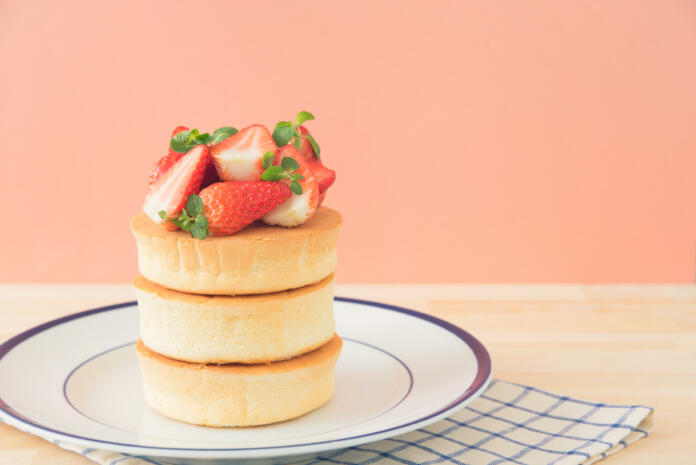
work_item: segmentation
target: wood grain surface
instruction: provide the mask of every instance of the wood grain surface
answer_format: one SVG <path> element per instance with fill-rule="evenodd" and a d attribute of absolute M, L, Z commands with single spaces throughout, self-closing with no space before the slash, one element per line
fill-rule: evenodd
<path fill-rule="evenodd" d="M 594 401 L 650 405 L 656 408 L 656 426 L 653 434 L 602 462 L 608 465 L 674 463 L 696 463 L 696 297 L 696 285 L 634 285 L 596 286 L 564 285 L 337 285 L 336 295 L 369 299 L 412 308 L 444 318 L 470 331 L 486 345 L 492 355 L 495 377 Z M 133 300 L 133 293 L 129 285 L 42 285 L 0 284 L 0 336 L 2 340 L 42 322 L 92 307 Z M 50 464 L 55 465 L 94 463 L 85 458 L 4 424 L 0 424 L 0 465 Z"/>

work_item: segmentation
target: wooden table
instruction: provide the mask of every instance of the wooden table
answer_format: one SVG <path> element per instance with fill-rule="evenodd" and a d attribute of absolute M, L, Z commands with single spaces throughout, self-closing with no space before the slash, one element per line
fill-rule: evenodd
<path fill-rule="evenodd" d="M 604 461 L 607 465 L 676 464 L 696 463 L 696 285 L 609 286 L 547 285 L 338 285 L 336 295 L 370 299 L 413 308 L 450 320 L 476 335 L 490 349 L 496 377 L 595 401 L 650 405 L 656 407 L 656 428 L 653 434 Z M 129 285 L 0 285 L 0 340 L 44 321 L 88 308 L 134 299 Z M 8 426 L 0 424 L 0 465 L 47 464 L 90 464 L 89 460 Z"/>

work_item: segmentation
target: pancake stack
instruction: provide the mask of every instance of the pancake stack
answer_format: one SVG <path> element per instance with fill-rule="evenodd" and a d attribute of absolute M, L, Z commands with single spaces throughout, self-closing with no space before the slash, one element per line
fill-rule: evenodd
<path fill-rule="evenodd" d="M 321 406 L 329 400 L 334 390 L 333 370 L 343 343 L 335 333 L 333 310 L 333 275 L 337 260 L 336 245 L 342 221 L 339 212 L 321 206 L 306 223 L 291 229 L 254 224 L 230 236 L 197 239 L 183 231 L 168 231 L 142 213 L 131 219 L 131 228 L 136 240 L 140 274 L 134 281 L 140 316 L 140 339 L 136 346 L 143 376 L 146 402 L 157 411 L 176 420 L 207 426 L 247 426 L 267 424 L 295 418 Z"/>

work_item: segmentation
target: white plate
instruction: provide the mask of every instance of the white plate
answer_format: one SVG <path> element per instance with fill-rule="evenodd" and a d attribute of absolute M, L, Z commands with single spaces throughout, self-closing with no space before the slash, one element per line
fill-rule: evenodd
<path fill-rule="evenodd" d="M 166 459 L 170 461 L 217 459 L 240 460 L 267 459 L 276 462 L 374 441 L 410 431 L 446 417 L 470 402 L 486 389 L 491 373 L 490 357 L 481 343 L 460 328 L 426 314 L 388 305 L 352 299 L 336 298 L 335 307 L 337 330 L 345 342 L 336 369 L 336 390 L 332 399 L 323 407 L 298 419 L 264 427 L 242 428 L 205 428 L 182 423 L 163 417 L 145 405 L 134 344 L 138 336 L 137 305 L 133 302 L 90 310 L 45 323 L 8 340 L 0 348 L 0 418 L 12 425 L 48 439 L 66 441 L 90 447 Z"/>

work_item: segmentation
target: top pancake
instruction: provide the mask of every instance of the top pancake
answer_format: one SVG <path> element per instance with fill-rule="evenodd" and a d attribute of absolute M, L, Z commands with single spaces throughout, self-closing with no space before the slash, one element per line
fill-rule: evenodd
<path fill-rule="evenodd" d="M 140 273 L 151 281 L 170 289 L 201 294 L 228 295 L 254 294 L 274 292 L 297 288 L 317 282 L 334 272 L 336 264 L 336 244 L 342 221 L 341 215 L 336 211 L 326 207 L 320 207 L 309 221 L 295 228 L 281 228 L 255 223 L 230 236 L 212 237 L 200 240 L 183 231 L 168 231 L 141 212 L 131 220 L 130 226 L 136 240 Z"/>

